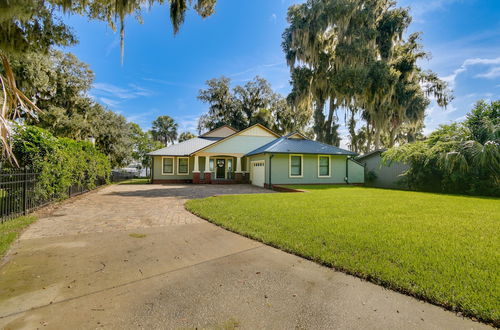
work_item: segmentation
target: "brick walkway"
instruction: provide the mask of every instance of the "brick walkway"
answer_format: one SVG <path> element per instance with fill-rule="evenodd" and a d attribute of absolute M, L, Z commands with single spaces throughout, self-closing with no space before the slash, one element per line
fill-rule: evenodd
<path fill-rule="evenodd" d="M 22 239 L 30 239 L 44 237 L 59 236 L 120 230 L 131 230 L 141 228 L 160 227 L 174 225 L 200 223 L 202 220 L 188 212 L 184 208 L 184 202 L 188 199 L 206 197 L 221 194 L 270 193 L 271 191 L 249 185 L 146 185 L 112 185 L 94 192 L 88 193 L 64 202 L 55 209 L 48 209 L 39 213 L 39 220 L 34 224 L 23 234 Z"/>

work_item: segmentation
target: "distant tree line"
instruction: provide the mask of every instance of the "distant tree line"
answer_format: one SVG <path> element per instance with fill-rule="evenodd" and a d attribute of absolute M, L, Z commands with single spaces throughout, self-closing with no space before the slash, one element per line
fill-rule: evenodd
<path fill-rule="evenodd" d="M 199 90 L 198 99 L 208 105 L 208 112 L 199 117 L 198 126 L 199 133 L 211 130 L 224 125 L 228 125 L 238 130 L 243 129 L 255 124 L 259 123 L 281 134 L 297 131 L 308 133 L 308 125 L 311 114 L 307 108 L 293 105 L 282 96 L 272 90 L 270 83 L 263 78 L 258 76 L 243 85 L 238 85 L 232 88 L 230 78 L 223 77 L 211 79 L 206 82 L 207 88 Z"/>

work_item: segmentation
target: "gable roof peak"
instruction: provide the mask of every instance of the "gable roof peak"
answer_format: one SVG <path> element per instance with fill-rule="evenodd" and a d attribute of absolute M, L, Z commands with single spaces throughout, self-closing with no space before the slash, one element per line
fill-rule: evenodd
<path fill-rule="evenodd" d="M 224 125 L 219 127 L 218 127 L 209 131 L 204 133 L 205 134 L 200 135 L 200 137 L 221 137 L 223 138 L 231 135 L 238 132 L 238 130 L 228 125 Z"/>
<path fill-rule="evenodd" d="M 298 131 L 294 131 L 284 136 L 286 138 L 297 139 L 301 139 L 310 140 L 306 136 Z"/>

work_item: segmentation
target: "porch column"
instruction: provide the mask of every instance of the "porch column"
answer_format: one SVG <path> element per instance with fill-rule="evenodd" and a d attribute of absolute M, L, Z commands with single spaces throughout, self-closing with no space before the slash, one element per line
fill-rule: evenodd
<path fill-rule="evenodd" d="M 240 172 L 240 173 L 242 172 L 241 167 L 241 157 L 237 157 L 236 169 L 236 173 Z"/>
<path fill-rule="evenodd" d="M 205 164 L 204 177 L 205 183 L 206 183 L 210 184 L 211 182 L 210 162 L 210 157 L 208 156 L 206 156 L 205 159 Z"/>
<path fill-rule="evenodd" d="M 198 156 L 194 156 L 194 168 L 192 174 L 193 172 L 193 182 L 194 184 L 198 184 L 200 183 L 200 179 L 199 162 L 199 158 Z"/>
<path fill-rule="evenodd" d="M 241 167 L 241 157 L 237 157 L 236 165 L 235 178 L 236 182 L 242 182 L 243 180 L 242 172 Z"/>

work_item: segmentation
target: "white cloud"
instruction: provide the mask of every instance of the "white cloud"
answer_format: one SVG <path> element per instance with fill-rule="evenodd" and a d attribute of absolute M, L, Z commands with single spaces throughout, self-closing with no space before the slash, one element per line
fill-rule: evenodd
<path fill-rule="evenodd" d="M 500 67 L 495 67 L 488 71 L 488 72 L 476 75 L 477 78 L 482 78 L 491 79 L 495 78 L 500 77 Z"/>
<path fill-rule="evenodd" d="M 114 108 L 119 105 L 120 102 L 115 100 L 104 97 L 99 97 L 98 100 L 102 103 L 106 105 L 111 108 Z"/>
<path fill-rule="evenodd" d="M 183 83 L 175 82 L 167 80 L 152 78 L 142 78 L 142 80 L 143 80 L 164 85 L 174 86 L 192 88 L 197 89 L 202 88 L 202 85 L 198 85 L 187 83 Z"/>
<path fill-rule="evenodd" d="M 243 71 L 227 75 L 229 76 L 227 77 L 231 77 L 240 76 L 251 72 L 255 72 L 266 68 L 270 68 L 284 65 L 285 63 L 285 61 L 280 61 L 280 62 L 268 64 L 264 64 L 249 68 Z"/>
<path fill-rule="evenodd" d="M 455 85 L 457 76 L 466 71 L 467 71 L 468 67 L 478 65 L 484 65 L 488 66 L 491 65 L 500 64 L 500 57 L 494 58 L 489 59 L 483 58 L 474 58 L 466 59 L 459 68 L 455 69 L 452 74 L 441 78 L 449 84 L 452 89 Z M 476 75 L 476 77 L 481 78 L 495 78 L 500 76 L 500 67 L 495 67 L 488 72 L 483 74 Z"/>
<path fill-rule="evenodd" d="M 460 116 L 457 112 L 458 109 L 451 103 L 446 109 L 439 107 L 434 101 L 432 105 L 426 109 L 425 115 L 426 114 L 424 122 L 425 126 L 423 132 L 426 136 L 433 131 L 441 124 L 446 124 L 457 121 L 457 116 Z"/>
<path fill-rule="evenodd" d="M 434 11 L 443 10 L 447 6 L 457 2 L 461 2 L 461 0 L 416 0 L 411 1 L 413 2 L 406 1 L 402 3 L 404 6 L 408 2 L 411 9 L 412 16 L 418 21 L 422 21 L 422 16 Z"/>
<path fill-rule="evenodd" d="M 152 110 L 133 115 L 126 117 L 127 121 L 132 122 L 134 122 L 138 124 L 142 127 L 147 126 L 151 124 L 151 120 L 149 120 L 149 117 L 154 114 L 159 112 L 159 110 L 155 108 L 152 109 Z"/>
<path fill-rule="evenodd" d="M 187 131 L 188 131 L 194 134 L 197 134 L 197 129 L 198 121 L 200 116 L 198 115 L 187 115 L 183 116 L 179 116 L 173 118 L 178 124 L 179 125 L 178 132 L 181 133 Z"/>
<path fill-rule="evenodd" d="M 477 58 L 467 59 L 464 63 L 464 65 L 477 65 L 475 64 L 489 65 L 500 64 L 500 57 L 496 58 L 490 59 Z"/>
<path fill-rule="evenodd" d="M 276 22 L 277 18 L 277 15 L 274 13 L 273 13 L 270 18 L 270 19 L 272 22 Z"/>
<path fill-rule="evenodd" d="M 140 96 L 147 96 L 152 95 L 152 92 L 146 89 L 139 86 L 133 84 L 129 84 L 129 88 L 125 88 L 117 86 L 112 84 L 106 83 L 94 83 L 93 85 L 94 93 L 97 94 L 105 95 L 120 99 L 131 99 L 136 98 Z"/>
<path fill-rule="evenodd" d="M 106 83 L 94 83 L 92 91 L 89 94 L 96 100 L 106 105 L 111 108 L 115 108 L 121 104 L 124 100 L 128 100 L 140 97 L 145 97 L 149 96 L 153 94 L 152 92 L 146 89 L 139 86 L 133 84 L 129 84 L 128 87 L 120 87 L 112 84 Z"/>

